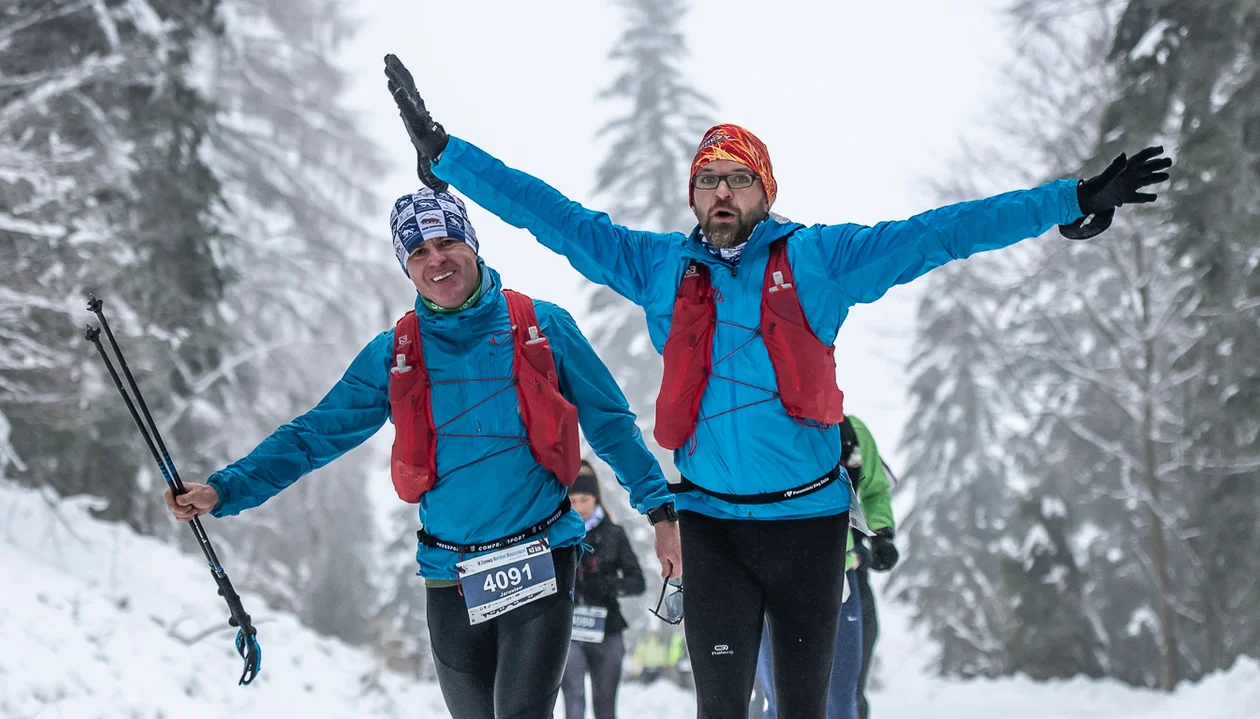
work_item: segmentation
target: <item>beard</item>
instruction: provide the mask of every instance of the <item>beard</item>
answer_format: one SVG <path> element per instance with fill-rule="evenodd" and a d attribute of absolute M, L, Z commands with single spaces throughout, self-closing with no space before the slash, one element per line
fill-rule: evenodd
<path fill-rule="evenodd" d="M 738 246 L 746 242 L 757 225 L 768 214 L 764 204 L 746 216 L 734 205 L 722 205 L 711 208 L 709 216 L 700 224 L 705 238 L 712 245 L 719 248 L 729 248 Z M 712 214 L 719 209 L 729 211 L 735 215 L 735 222 L 718 223 Z"/>

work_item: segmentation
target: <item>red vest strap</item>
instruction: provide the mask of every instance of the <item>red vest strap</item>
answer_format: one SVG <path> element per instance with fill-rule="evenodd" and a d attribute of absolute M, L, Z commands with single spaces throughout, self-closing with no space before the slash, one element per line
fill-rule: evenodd
<path fill-rule="evenodd" d="M 418 319 L 413 310 L 403 316 L 395 326 L 394 347 L 394 362 L 391 372 L 389 389 L 391 409 L 396 435 L 391 454 L 391 474 L 397 494 L 404 502 L 417 503 L 423 493 L 431 489 L 436 479 L 436 433 L 431 404 L 431 384 L 425 363 Z"/>
<path fill-rule="evenodd" d="M 694 431 L 702 397 L 712 370 L 712 349 L 716 320 L 716 309 L 708 268 L 693 261 L 685 270 L 676 296 L 670 332 L 663 351 L 664 364 L 661 387 L 657 398 L 654 437 L 660 446 L 672 450 L 682 447 Z"/>
<path fill-rule="evenodd" d="M 786 240 L 772 244 L 762 292 L 761 327 L 763 339 L 774 367 L 781 402 L 790 417 L 831 425 L 843 422 L 843 393 L 837 386 L 834 346 L 823 344 L 808 325 L 788 258 Z"/>
<path fill-rule="evenodd" d="M 560 391 L 558 375 L 549 340 L 541 334 L 533 303 L 529 297 L 511 290 L 504 290 L 513 330 L 514 348 L 514 373 L 519 404 L 530 442 L 531 451 L 539 464 L 553 473 L 563 485 L 572 486 L 580 468 L 580 447 L 578 433 L 578 415 L 576 407 L 566 399 Z"/>

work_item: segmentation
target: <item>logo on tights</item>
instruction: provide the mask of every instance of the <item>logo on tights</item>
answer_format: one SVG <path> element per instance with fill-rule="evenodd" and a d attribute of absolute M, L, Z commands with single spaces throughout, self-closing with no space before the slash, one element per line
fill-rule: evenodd
<path fill-rule="evenodd" d="M 728 655 L 733 655 L 734 651 L 726 644 L 716 644 L 711 653 L 713 656 Z"/>

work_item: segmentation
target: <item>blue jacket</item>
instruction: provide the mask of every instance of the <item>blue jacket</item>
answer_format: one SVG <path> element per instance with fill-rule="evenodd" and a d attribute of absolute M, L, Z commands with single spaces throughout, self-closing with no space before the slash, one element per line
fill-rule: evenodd
<path fill-rule="evenodd" d="M 839 463 L 838 426 L 823 430 L 797 423 L 765 388 L 775 388 L 775 376 L 764 343 L 749 330 L 759 325 L 763 278 L 771 242 L 789 235 L 788 254 L 807 320 L 820 341 L 831 345 L 851 305 L 873 302 L 895 285 L 906 283 L 947 262 L 1008 245 L 1080 218 L 1075 181 L 1061 180 L 1037 188 L 944 207 L 898 222 L 885 222 L 869 227 L 852 224 L 803 226 L 771 216 L 755 227 L 737 267 L 720 260 L 701 246 L 698 228 L 690 234 L 635 231 L 612 223 L 606 214 L 587 210 L 538 179 L 509 167 L 468 142 L 452 137 L 433 169 L 438 176 L 507 223 L 528 230 L 544 245 L 567 258 L 573 267 L 593 282 L 606 285 L 644 309 L 651 340 L 660 353 L 669 334 L 676 292 L 683 272 L 691 260 L 707 265 L 717 296 L 718 322 L 712 347 L 715 372 L 747 384 L 711 379 L 701 400 L 699 424 L 692 442 L 673 455 L 680 472 L 695 484 L 720 493 L 750 494 L 789 489 L 821 476 Z M 717 517 L 780 519 L 832 515 L 848 509 L 849 488 L 838 482 L 821 491 L 774 505 L 733 505 L 699 493 L 678 495 L 677 506 Z M 859 379 L 840 377 L 840 386 Z"/>
<path fill-rule="evenodd" d="M 433 384 L 432 417 L 445 435 L 437 440 L 438 483 L 420 499 L 419 515 L 425 529 L 440 539 L 459 544 L 486 542 L 520 531 L 548 517 L 566 496 L 566 488 L 537 462 L 521 440 L 526 437 L 515 391 L 505 379 L 512 376 L 513 349 L 508 313 L 498 274 L 483 265 L 483 294 L 475 306 L 454 314 L 433 313 L 417 296 L 415 310 L 420 322 L 426 366 L 433 381 L 501 379 Z M 394 338 L 393 328 L 376 336 L 358 355 L 341 379 L 316 407 L 277 430 L 244 458 L 215 473 L 208 481 L 221 497 L 212 515 L 222 518 L 259 505 L 306 474 L 325 465 L 372 436 L 390 418 L 389 384 Z M 582 433 L 597 455 L 610 464 L 638 512 L 645 512 L 670 500 L 665 479 L 657 462 L 646 448 L 624 395 L 567 312 L 551 303 L 535 300 L 536 314 L 555 356 L 562 394 L 577 406 Z M 419 544 L 417 554 L 421 575 L 429 579 L 454 580 L 457 554 Z M 583 519 L 572 510 L 548 530 L 553 548 L 577 544 L 584 536 Z"/>

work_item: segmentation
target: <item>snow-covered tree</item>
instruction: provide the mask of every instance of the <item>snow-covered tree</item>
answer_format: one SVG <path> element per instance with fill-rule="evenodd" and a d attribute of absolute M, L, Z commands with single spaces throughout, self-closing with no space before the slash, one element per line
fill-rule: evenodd
<path fill-rule="evenodd" d="M 414 506 L 405 505 L 390 513 L 390 533 L 386 548 L 385 570 L 389 579 L 386 583 L 380 610 L 374 619 L 375 645 L 388 666 L 398 671 L 406 672 L 420 679 L 431 680 L 436 677 L 429 643 L 423 580 L 416 574 L 416 534 L 419 524 Z"/>
<path fill-rule="evenodd" d="M 1004 572 L 982 571 L 994 598 L 1013 602 L 1007 623 L 980 634 L 993 648 L 984 671 L 1033 671 L 1043 676 L 1100 671 L 1128 682 L 1170 688 L 1256 649 L 1245 593 L 1252 590 L 1257 532 L 1241 516 L 1260 507 L 1253 479 L 1259 465 L 1254 402 L 1245 399 L 1253 377 L 1258 303 L 1250 280 L 1257 258 L 1255 162 L 1247 139 L 1258 86 L 1239 79 L 1256 76 L 1256 11 L 1246 3 L 1223 3 L 1204 13 L 1192 3 L 1023 0 L 1013 9 L 1022 48 L 999 128 L 972 177 L 1006 179 L 1014 168 L 1029 175 L 1012 187 L 1051 177 L 1092 175 L 1118 152 L 1162 140 L 1174 150 L 1177 178 L 1154 208 L 1125 208 L 1108 234 L 1088 243 L 1068 243 L 1056 237 L 1003 252 L 1001 263 L 950 266 L 935 279 L 947 306 L 923 306 L 921 351 L 941 361 L 917 364 L 915 382 L 940 397 L 978 373 L 995 383 L 983 406 L 920 400 L 908 434 L 920 447 L 943 441 L 950 455 L 916 454 L 917 526 L 911 527 L 903 593 L 916 599 L 920 616 L 938 638 L 978 624 L 963 611 L 970 596 L 927 604 L 932 582 L 951 583 L 956 565 L 982 549 L 1002 550 Z M 955 523 L 959 501 L 999 501 L 1005 524 L 995 537 L 989 521 Z M 959 454 L 952 434 L 958 417 L 996 417 Z M 957 642 L 944 642 L 940 667 L 949 672 L 976 673 L 976 667 L 958 659 Z M 937 324 L 955 301 L 968 311 Z M 969 492 L 946 493 L 932 482 L 968 487 Z M 964 348 L 977 356 L 949 363 Z"/>
<path fill-rule="evenodd" d="M 330 60 L 352 28 L 336 0 L 39 0 L 19 0 L 0 7 L 0 410 L 12 425 L 10 445 L 22 462 L 8 471 L 23 482 L 107 498 L 103 514 L 151 532 L 173 532 L 160 496 L 161 480 L 94 350 L 81 339 L 88 291 L 102 296 L 122 347 L 185 480 L 198 482 L 319 399 L 365 342 L 389 321 L 387 276 L 406 295 L 384 232 L 368 232 L 362 222 L 382 160 L 341 103 L 346 78 Z M 258 589 L 353 642 L 364 635 L 362 622 L 316 606 L 311 589 L 333 550 L 346 552 L 334 562 L 345 577 L 363 577 L 372 532 L 356 454 L 329 473 L 304 481 L 266 507 L 239 520 L 224 553 L 238 551 L 277 571 Z"/>
<path fill-rule="evenodd" d="M 374 200 L 370 187 L 384 166 L 378 148 L 358 130 L 355 119 L 340 103 L 347 79 L 331 59 L 353 29 L 339 0 L 220 0 L 222 40 L 200 44 L 196 67 L 201 88 L 217 103 L 208 154 L 223 187 L 221 225 L 239 239 L 226 258 L 237 278 L 221 306 L 245 348 L 215 366 L 190 374 L 197 388 L 231 387 L 229 401 L 206 402 L 200 396 L 174 409 L 173 417 L 202 427 L 203 451 L 216 457 L 237 458 L 276 427 L 312 406 L 336 382 L 357 352 L 409 302 L 408 284 L 398 271 L 382 218 L 365 217 Z M 370 576 L 376 539 L 364 482 L 373 454 L 359 449 L 297 483 L 263 507 L 236 520 L 233 543 L 268 572 L 259 576 L 259 591 L 304 617 L 313 627 L 354 643 L 368 640 L 376 593 Z"/>
<path fill-rule="evenodd" d="M 687 231 L 696 223 L 686 201 L 689 165 L 703 132 L 712 124 L 709 114 L 714 103 L 688 84 L 682 66 L 688 54 L 682 24 L 688 4 L 666 0 L 618 0 L 628 23 L 608 56 L 619 67 L 615 80 L 599 97 L 617 104 L 623 112 L 604 125 L 599 136 L 610 141 L 608 152 L 598 169 L 596 190 L 614 222 L 639 229 L 662 231 Z M 666 467 L 672 467 L 668 454 L 651 440 L 656 395 L 659 391 L 662 361 L 650 342 L 643 311 L 606 287 L 592 287 L 590 298 L 591 341 L 627 396 L 638 417 L 646 442 Z"/>
<path fill-rule="evenodd" d="M 89 3 L 55 0 L 17 0 L 0 9 L 0 295 L 0 407 L 13 425 L 11 442 L 26 464 L 18 479 L 67 493 L 90 492 L 109 498 L 103 514 L 147 528 L 160 508 L 145 500 L 150 462 L 105 373 L 81 337 L 88 291 L 102 295 L 152 404 L 185 392 L 173 366 L 209 366 L 233 348 L 223 320 L 215 311 L 229 280 L 217 256 L 230 244 L 215 218 L 219 187 L 202 154 L 210 117 L 205 99 L 186 80 L 195 39 L 214 33 L 214 3 L 197 0 L 153 2 L 118 0 Z M 139 336 L 147 339 L 141 347 L 130 342 Z"/>

